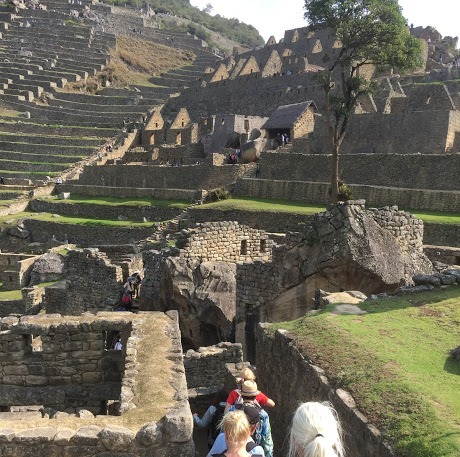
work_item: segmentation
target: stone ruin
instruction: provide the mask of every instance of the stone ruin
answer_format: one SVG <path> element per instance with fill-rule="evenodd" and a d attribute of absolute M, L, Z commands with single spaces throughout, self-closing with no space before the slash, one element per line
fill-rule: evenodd
<path fill-rule="evenodd" d="M 76 316 L 66 319 L 54 314 L 2 319 L 0 325 L 0 436 L 2 455 L 17 457 L 25 454 L 32 445 L 35 455 L 102 455 L 139 457 L 154 456 L 193 456 L 192 418 L 188 401 L 177 314 L 173 313 L 100 313 Z M 112 350 L 112 339 L 121 337 L 122 350 Z"/>

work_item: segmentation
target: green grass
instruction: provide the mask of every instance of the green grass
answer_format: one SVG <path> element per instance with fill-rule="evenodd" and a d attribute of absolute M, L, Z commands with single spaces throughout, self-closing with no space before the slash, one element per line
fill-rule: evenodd
<path fill-rule="evenodd" d="M 200 206 L 196 206 L 195 209 L 201 209 L 205 210 L 210 208 L 220 210 L 233 210 L 256 211 L 281 212 L 303 214 L 313 214 L 325 211 L 325 206 L 314 205 L 291 201 L 247 198 L 231 198 L 233 199 L 223 200 L 218 202 L 205 204 Z"/>
<path fill-rule="evenodd" d="M 418 218 L 422 219 L 424 222 L 440 224 L 456 225 L 460 225 L 460 213 L 452 213 L 442 212 L 423 210 L 424 211 L 418 210 L 409 210 L 409 212 Z"/>
<path fill-rule="evenodd" d="M 362 316 L 339 315 L 331 314 L 331 307 L 315 315 L 302 318 L 291 322 L 273 325 L 271 329 L 284 328 L 296 334 L 296 343 L 314 364 L 324 368 L 335 387 L 342 387 L 351 392 L 359 407 L 393 444 L 396 451 L 407 457 L 459 457 L 460 450 L 460 364 L 449 357 L 449 351 L 460 344 L 460 286 L 418 294 L 395 299 L 386 299 L 359 305 L 369 313 Z"/>
<path fill-rule="evenodd" d="M 13 215 L 1 216 L 0 219 L 0 227 L 2 227 L 14 224 L 21 219 L 34 219 L 44 221 L 59 223 L 92 226 L 101 226 L 124 227 L 151 227 L 155 225 L 153 222 L 139 222 L 127 220 L 123 221 L 113 220 L 95 219 L 66 216 L 55 217 L 51 214 L 47 213 L 37 213 L 24 211 Z"/>
<path fill-rule="evenodd" d="M 170 207 L 180 209 L 190 206 L 190 202 L 182 200 L 161 200 L 145 197 L 133 199 L 134 198 L 121 198 L 106 196 L 102 197 L 98 196 L 89 196 L 78 194 L 71 194 L 69 199 L 63 200 L 60 199 L 56 196 L 48 198 L 44 198 L 43 200 L 48 202 L 71 203 L 82 203 L 109 206 L 143 206 L 166 207 Z"/>
<path fill-rule="evenodd" d="M 44 176 L 58 176 L 62 173 L 58 172 L 30 172 L 17 171 L 7 170 L 0 170 L 0 175 L 5 174 L 5 175 L 12 174 L 20 176 L 21 178 L 27 176 L 31 175 Z"/>
<path fill-rule="evenodd" d="M 0 283 L 0 301 L 14 300 L 18 300 L 22 299 L 22 295 L 21 290 L 5 290 L 2 283 Z"/>

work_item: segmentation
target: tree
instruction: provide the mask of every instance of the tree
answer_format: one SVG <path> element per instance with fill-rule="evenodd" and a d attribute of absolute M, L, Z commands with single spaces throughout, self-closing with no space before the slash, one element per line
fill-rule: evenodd
<path fill-rule="evenodd" d="M 202 10 L 204 13 L 211 14 L 212 10 L 213 12 L 213 7 L 211 3 L 207 3 L 205 7 Z"/>
<path fill-rule="evenodd" d="M 331 181 L 332 199 L 335 204 L 338 199 L 339 173 L 339 153 L 349 122 L 350 115 L 359 97 L 376 90 L 376 84 L 369 79 L 360 76 L 360 69 L 365 65 L 374 65 L 379 68 L 396 68 L 403 70 L 413 68 L 421 63 L 421 48 L 419 40 L 411 36 L 397 0 L 305 0 L 305 17 L 313 30 L 327 28 L 336 36 L 341 46 L 334 54 L 324 56 L 325 70 L 318 73 L 318 80 L 323 88 L 325 96 L 325 114 L 328 124 L 328 139 L 332 154 Z"/>

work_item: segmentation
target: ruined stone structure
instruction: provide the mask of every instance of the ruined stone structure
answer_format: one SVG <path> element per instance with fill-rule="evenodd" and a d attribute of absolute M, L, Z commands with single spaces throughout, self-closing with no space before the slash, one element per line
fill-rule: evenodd
<path fill-rule="evenodd" d="M 0 253 L 0 282 L 2 282 L 3 288 L 7 290 L 16 290 L 28 285 L 30 280 L 30 275 L 33 265 L 38 258 L 37 256 L 11 253 L 10 253 Z"/>
<path fill-rule="evenodd" d="M 3 451 L 12 456 L 23 455 L 32 444 L 36 455 L 78 453 L 83 456 L 89 456 L 102 452 L 113 455 L 124 453 L 134 456 L 194 456 L 194 446 L 191 438 L 193 421 L 188 402 L 177 316 L 173 314 L 150 313 L 146 314 L 117 313 L 78 317 L 66 320 L 57 315 L 30 317 L 18 319 L 6 318 L 1 321 L 0 350 L 2 354 L 0 366 L 0 403 L 3 410 L 0 420 Z M 112 350 L 107 337 L 120 334 L 123 347 L 122 351 Z M 14 412 L 20 406 L 42 405 L 41 412 L 29 413 Z M 118 416 L 106 416 L 108 403 L 118 412 Z M 160 343 L 153 358 L 149 348 L 153 341 Z M 151 405 L 152 394 L 157 397 L 156 405 Z M 151 371 L 158 373 L 152 383 Z M 61 427 L 59 422 L 65 419 L 66 427 Z"/>

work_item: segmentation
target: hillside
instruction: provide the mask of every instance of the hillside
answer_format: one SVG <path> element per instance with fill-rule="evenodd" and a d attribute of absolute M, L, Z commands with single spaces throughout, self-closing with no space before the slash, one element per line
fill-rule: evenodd
<path fill-rule="evenodd" d="M 218 15 L 212 16 L 191 5 L 187 0 L 148 0 L 142 3 L 137 0 L 107 0 L 105 3 L 122 6 L 126 4 L 136 7 L 147 4 L 157 13 L 175 16 L 189 20 L 195 24 L 184 24 L 179 27 L 182 31 L 187 31 L 212 44 L 219 45 L 213 41 L 212 35 L 209 31 L 218 33 L 224 37 L 247 47 L 256 47 L 264 44 L 264 41 L 255 27 L 244 23 L 235 18 L 228 19 Z"/>

